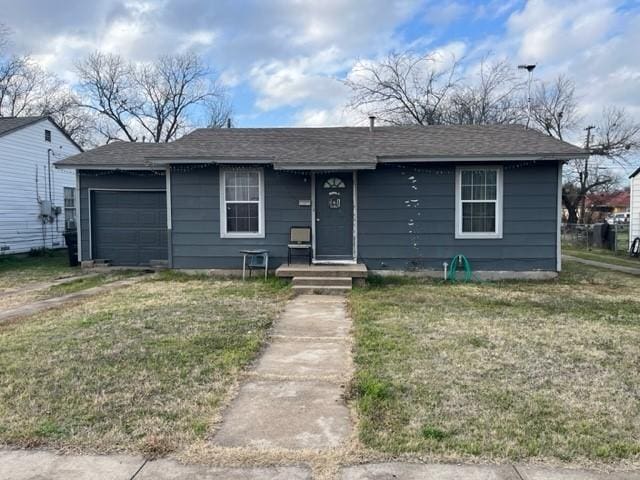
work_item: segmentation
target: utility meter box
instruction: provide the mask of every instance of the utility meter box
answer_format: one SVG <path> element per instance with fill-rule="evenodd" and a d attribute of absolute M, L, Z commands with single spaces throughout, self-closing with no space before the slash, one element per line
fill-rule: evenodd
<path fill-rule="evenodd" d="M 53 215 L 52 208 L 52 203 L 48 200 L 43 200 L 41 201 L 40 202 L 40 215 L 43 216 L 51 216 Z"/>

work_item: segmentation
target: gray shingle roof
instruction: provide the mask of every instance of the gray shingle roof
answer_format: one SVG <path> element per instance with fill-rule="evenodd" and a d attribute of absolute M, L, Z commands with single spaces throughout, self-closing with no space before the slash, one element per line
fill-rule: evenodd
<path fill-rule="evenodd" d="M 150 164 L 146 157 L 152 155 L 156 155 L 162 152 L 169 144 L 165 144 L 132 142 L 116 141 L 84 152 L 80 154 L 68 157 L 55 163 L 56 165 L 61 166 L 70 165 L 68 166 L 78 165 L 96 167 L 114 168 L 141 167 L 149 166 Z"/>
<path fill-rule="evenodd" d="M 40 116 L 36 117 L 0 117 L 0 137 L 14 131 L 20 129 L 44 119 L 48 118 L 44 116 Z"/>
<path fill-rule="evenodd" d="M 246 162 L 267 161 L 281 167 L 292 166 L 354 165 L 374 165 L 378 162 L 420 158 L 436 160 L 463 158 L 515 158 L 564 159 L 585 156 L 582 149 L 521 126 L 514 125 L 466 126 L 428 126 L 376 127 L 372 134 L 367 127 L 309 128 L 257 128 L 199 129 L 174 142 L 164 145 L 117 143 L 65 159 L 57 164 L 63 166 L 86 165 L 106 166 L 119 165 L 148 165 L 173 161 L 232 161 Z"/>

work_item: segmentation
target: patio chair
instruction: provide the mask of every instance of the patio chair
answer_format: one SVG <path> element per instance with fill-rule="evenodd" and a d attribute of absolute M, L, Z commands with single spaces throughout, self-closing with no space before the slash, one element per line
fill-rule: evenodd
<path fill-rule="evenodd" d="M 311 240 L 311 227 L 290 227 L 290 237 L 288 247 L 288 264 L 291 264 L 292 253 L 300 251 L 306 252 L 308 260 L 308 264 L 311 264 L 313 251 Z"/>

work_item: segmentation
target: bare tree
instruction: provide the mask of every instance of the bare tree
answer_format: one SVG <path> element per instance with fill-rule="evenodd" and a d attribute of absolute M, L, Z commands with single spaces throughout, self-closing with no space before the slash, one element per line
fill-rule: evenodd
<path fill-rule="evenodd" d="M 51 116 L 62 129 L 81 145 L 89 145 L 91 120 L 79 110 L 77 97 L 67 84 L 51 73 L 46 71 L 38 65 L 27 55 L 17 55 L 8 53 L 10 30 L 0 24 L 0 116 Z"/>
<path fill-rule="evenodd" d="M 457 81 L 457 62 L 454 57 L 449 64 L 432 54 L 419 56 L 406 52 L 390 54 L 380 62 L 359 62 L 346 82 L 353 92 L 350 107 L 359 110 L 364 110 L 391 124 L 408 124 L 429 125 L 443 123 L 445 119 L 445 105 Z"/>
<path fill-rule="evenodd" d="M 148 136 L 152 142 L 168 142 L 175 139 L 197 123 L 203 109 L 209 111 L 213 105 L 227 105 L 226 95 L 216 78 L 197 55 L 191 53 L 175 55 L 166 55 L 153 62 L 134 64 L 117 55 L 96 52 L 77 64 L 81 91 L 84 97 L 83 106 L 97 113 L 100 118 L 97 129 L 109 141 L 117 139 L 135 141 Z"/>
<path fill-rule="evenodd" d="M 563 203 L 568 213 L 568 223 L 584 223 L 586 219 L 586 200 L 588 195 L 609 190 L 618 183 L 618 177 L 612 168 L 608 165 L 612 160 L 620 165 L 626 164 L 630 156 L 640 150 L 640 125 L 634 122 L 628 117 L 623 109 L 608 107 L 603 110 L 599 123 L 586 127 L 584 147 L 591 155 L 588 159 L 568 161 L 564 168 Z M 573 81 L 564 76 L 560 76 L 551 82 L 539 82 L 536 88 L 532 109 L 532 126 L 559 140 L 565 140 L 569 134 L 576 132 L 583 120 L 580 115 Z"/>
<path fill-rule="evenodd" d="M 534 127 L 553 137 L 564 140 L 565 133 L 575 130 L 582 120 L 578 112 L 578 103 L 575 92 L 575 83 L 564 75 L 561 75 L 551 82 L 538 82 L 532 96 L 531 119 Z"/>
<path fill-rule="evenodd" d="M 458 84 L 454 90 L 447 107 L 448 116 L 447 123 L 458 124 L 492 124 L 515 123 L 523 121 L 525 108 L 520 95 L 524 84 L 518 80 L 513 66 L 503 60 L 488 62 L 486 58 L 480 62 L 477 78 L 472 78 Z"/>
<path fill-rule="evenodd" d="M 212 128 L 220 128 L 233 125 L 232 118 L 232 107 L 226 96 L 217 97 L 212 101 L 208 101 L 206 106 L 207 120 L 207 127 Z"/>
<path fill-rule="evenodd" d="M 593 155 L 600 155 L 605 156 L 623 164 L 627 162 L 631 156 L 637 153 L 640 148 L 640 123 L 633 121 L 627 114 L 624 108 L 621 108 L 609 106 L 604 108 L 600 120 L 596 126 L 593 140 L 590 148 Z"/>

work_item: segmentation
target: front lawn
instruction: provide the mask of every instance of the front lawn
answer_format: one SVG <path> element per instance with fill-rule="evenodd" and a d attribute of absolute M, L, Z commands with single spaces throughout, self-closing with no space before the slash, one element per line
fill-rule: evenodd
<path fill-rule="evenodd" d="M 30 256 L 26 254 L 12 255 L 0 255 L 0 293 L 7 290 L 12 290 L 31 283 L 52 281 L 58 278 L 67 277 L 75 275 L 79 275 L 81 271 L 79 267 L 69 267 L 67 254 L 67 250 L 58 250 L 54 251 L 47 251 L 40 255 L 36 256 Z"/>
<path fill-rule="evenodd" d="M 156 280 L 149 279 L 128 287 L 97 296 L 79 305 L 47 312 L 12 325 L 0 325 L 0 444 L 15 446 L 42 446 L 100 452 L 124 451 L 160 454 L 179 449 L 207 435 L 242 368 L 255 357 L 265 339 L 267 329 L 289 293 L 279 282 L 257 282 L 222 281 L 201 277 L 189 277 L 166 272 Z"/>
<path fill-rule="evenodd" d="M 575 463 L 639 462 L 640 458 L 640 299 L 638 278 L 566 262 L 566 269 L 559 281 L 447 284 L 438 281 L 380 280 L 368 288 L 353 290 L 351 301 L 355 326 L 355 360 L 357 371 L 352 393 L 360 416 L 360 438 L 365 446 L 390 454 L 407 454 L 444 460 L 550 460 Z"/>

